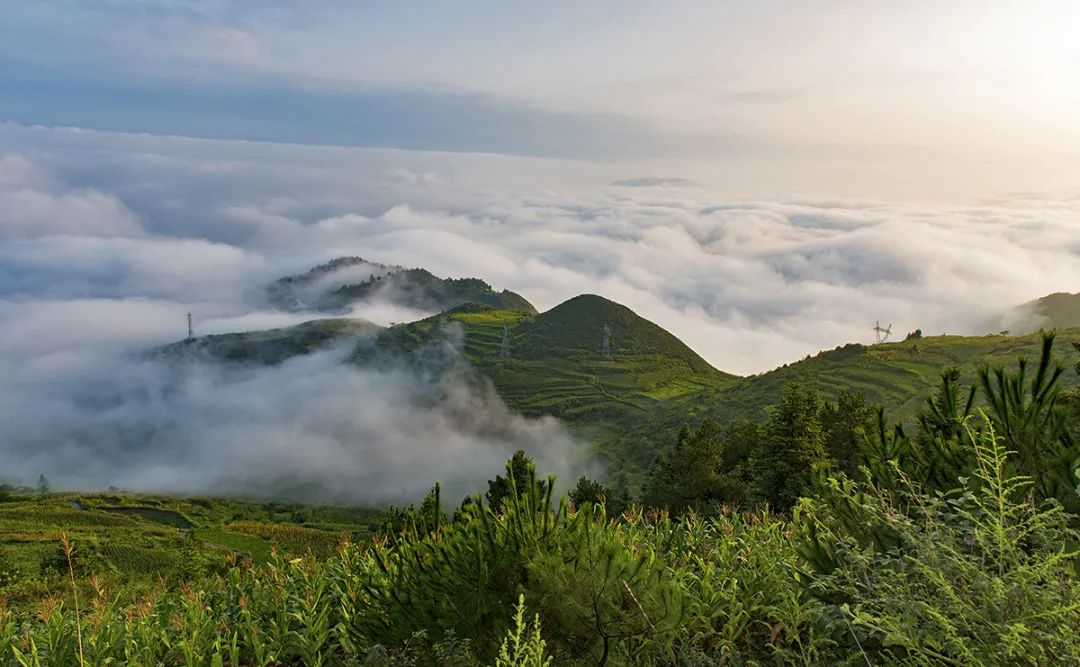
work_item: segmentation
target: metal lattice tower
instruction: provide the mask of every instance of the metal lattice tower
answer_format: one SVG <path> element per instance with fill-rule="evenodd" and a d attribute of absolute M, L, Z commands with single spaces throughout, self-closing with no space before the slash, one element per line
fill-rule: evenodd
<path fill-rule="evenodd" d="M 187 340 L 194 340 L 193 322 L 192 315 L 189 311 L 187 314 Z"/>
<path fill-rule="evenodd" d="M 609 326 L 606 322 L 602 328 L 603 336 L 601 350 L 601 354 L 607 357 L 611 357 L 610 336 L 611 331 Z"/>
<path fill-rule="evenodd" d="M 891 323 L 885 328 L 880 327 L 880 323 L 879 321 L 875 323 L 875 327 L 872 329 L 875 333 L 875 337 L 878 344 L 887 342 L 888 339 L 891 334 Z"/>
<path fill-rule="evenodd" d="M 502 341 L 499 356 L 500 359 L 510 359 L 510 330 L 508 326 L 502 326 Z"/>

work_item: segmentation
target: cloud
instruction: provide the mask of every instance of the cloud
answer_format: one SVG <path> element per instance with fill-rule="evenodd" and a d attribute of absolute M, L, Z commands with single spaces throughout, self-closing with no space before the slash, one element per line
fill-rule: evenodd
<path fill-rule="evenodd" d="M 254 296 L 265 283 L 341 255 L 356 255 L 381 263 L 424 267 L 441 276 L 474 276 L 520 293 L 543 310 L 581 293 L 598 293 L 625 304 L 681 337 L 719 369 L 756 373 L 846 342 L 871 342 L 873 321 L 892 322 L 896 331 L 980 333 L 1003 328 L 1000 318 L 1014 306 L 1054 291 L 1078 291 L 1080 246 L 1075 231 L 1080 201 L 1027 195 L 959 206 L 798 197 L 735 198 L 708 187 L 659 189 L 611 187 L 622 167 L 503 157 L 223 142 L 27 128 L 0 125 L 0 144 L 9 151 L 0 164 L 0 195 L 25 204 L 0 209 L 0 404 L 12 429 L 0 446 L 22 475 L 50 474 L 58 482 L 200 490 L 243 481 L 240 470 L 274 479 L 300 494 L 309 480 L 327 476 L 327 494 L 355 499 L 398 498 L 439 477 L 475 489 L 513 446 L 574 448 L 557 423 L 523 420 L 507 411 L 489 389 L 459 377 L 444 382 L 408 369 L 369 373 L 340 365 L 340 352 L 320 354 L 264 371 L 197 368 L 177 376 L 124 355 L 183 337 L 186 311 L 194 312 L 200 333 L 280 326 L 313 317 L 312 313 L 272 313 Z M 420 316 L 376 302 L 355 313 L 382 323 Z M 472 476 L 458 463 L 473 456 L 486 468 Z M 212 451 L 221 451 L 229 466 L 211 466 Z M 567 453 L 566 475 L 584 465 Z"/>
<path fill-rule="evenodd" d="M 20 154 L 0 154 L 0 239 L 44 236 L 54 234 L 77 234 L 85 236 L 140 236 L 142 230 L 136 218 L 115 198 L 95 190 L 65 190 Z"/>
<path fill-rule="evenodd" d="M 698 184 L 691 180 L 682 178 L 658 177 L 635 177 L 637 178 L 622 179 L 613 181 L 611 185 L 621 187 L 688 187 L 697 186 Z"/>

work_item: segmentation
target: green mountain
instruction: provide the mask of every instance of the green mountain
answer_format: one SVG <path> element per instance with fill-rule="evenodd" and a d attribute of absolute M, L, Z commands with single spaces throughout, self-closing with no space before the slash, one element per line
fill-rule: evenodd
<path fill-rule="evenodd" d="M 979 336 L 935 336 L 874 345 L 847 344 L 761 374 L 742 378 L 722 386 L 672 398 L 645 420 L 629 425 L 624 433 L 604 444 L 618 459 L 628 461 L 639 467 L 650 463 L 657 451 L 670 446 L 673 434 L 685 423 L 710 418 L 724 422 L 740 419 L 760 420 L 786 383 L 797 382 L 814 387 L 826 398 L 833 399 L 841 390 L 862 391 L 870 403 L 884 406 L 889 417 L 911 422 L 939 383 L 941 372 L 948 367 L 959 367 L 962 381 L 968 384 L 977 382 L 977 370 L 982 366 L 1014 366 L 1017 358 L 1023 356 L 1036 362 L 1040 352 L 1041 334 L 1035 333 L 1022 336 L 999 335 Z M 1058 330 L 1055 350 L 1058 360 L 1071 369 L 1080 361 L 1080 353 L 1070 343 L 1080 340 L 1080 328 Z M 1067 387 L 1080 384 L 1080 376 L 1070 370 L 1062 378 Z"/>
<path fill-rule="evenodd" d="M 731 384 L 736 377 L 716 370 L 673 335 L 621 305 L 595 295 L 580 295 L 538 316 L 474 303 L 416 322 L 394 326 L 379 334 L 373 346 L 360 346 L 353 360 L 369 364 L 382 359 L 399 359 L 427 349 L 428 342 L 462 334 L 464 357 L 472 367 L 489 379 L 509 406 L 529 416 L 553 415 L 594 433 L 620 429 L 625 420 L 638 420 L 671 398 Z M 609 346 L 604 348 L 605 328 Z"/>
<path fill-rule="evenodd" d="M 429 318 L 382 329 L 364 320 L 319 320 L 284 329 L 206 337 L 161 348 L 168 352 L 234 361 L 274 363 L 362 334 L 350 359 L 358 365 L 407 363 L 435 365 L 465 361 L 471 374 L 491 383 L 508 406 L 528 416 L 554 416 L 563 420 L 580 436 L 591 440 L 598 455 L 609 458 L 614 467 L 635 475 L 648 468 L 658 453 L 670 446 L 681 425 L 709 418 L 725 422 L 740 419 L 761 419 L 787 382 L 801 382 L 817 388 L 825 398 L 834 398 L 841 390 L 862 391 L 870 403 L 880 404 L 895 418 L 912 421 L 948 366 L 960 367 L 964 381 L 973 382 L 979 366 L 1013 364 L 1018 356 L 1038 357 L 1040 335 L 934 336 L 876 345 L 847 344 L 758 375 L 741 378 L 716 369 L 673 335 L 624 306 L 595 295 L 581 295 L 540 314 L 517 303 L 468 301 Z M 1060 330 L 1057 357 L 1070 366 L 1080 362 L 1080 354 L 1069 343 L 1080 339 L 1080 327 Z M 1059 322 L 1068 323 L 1069 305 L 1080 302 L 1080 295 L 1051 295 L 1040 301 Z M 480 280 L 447 281 L 432 277 L 419 279 L 417 284 L 485 286 Z M 432 276 L 423 270 L 401 270 L 400 276 Z M 463 354 L 441 354 L 440 340 Z M 362 260 L 338 260 L 341 266 L 356 267 Z M 1077 384 L 1077 373 L 1066 373 L 1066 384 Z"/>
<path fill-rule="evenodd" d="M 1058 329 L 1080 327 L 1080 293 L 1075 294 L 1058 292 L 1024 304 L 1017 309 L 1014 316 L 1022 324 L 1018 328 L 1018 332 L 1034 331 L 1040 329 Z"/>
<path fill-rule="evenodd" d="M 498 293 L 488 283 L 476 278 L 439 278 L 423 268 L 409 269 L 370 262 L 358 257 L 341 257 L 313 268 L 305 273 L 281 278 L 266 287 L 266 296 L 269 303 L 279 309 L 293 311 L 310 310 L 328 312 L 345 312 L 351 304 L 368 301 L 380 301 L 422 310 L 444 311 L 472 301 L 500 308 L 534 314 L 537 310 L 523 297 L 506 289 Z"/>
<path fill-rule="evenodd" d="M 195 360 L 271 364 L 281 363 L 289 358 L 326 348 L 337 342 L 361 336 L 372 335 L 381 330 L 380 326 L 366 320 L 355 318 L 331 318 L 305 322 L 294 326 L 257 331 L 201 336 L 156 348 L 149 353 L 151 357 L 175 360 Z"/>

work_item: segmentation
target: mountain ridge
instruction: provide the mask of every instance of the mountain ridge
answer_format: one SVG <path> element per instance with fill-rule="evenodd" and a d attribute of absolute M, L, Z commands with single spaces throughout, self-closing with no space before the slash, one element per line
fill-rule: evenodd
<path fill-rule="evenodd" d="M 496 291 L 486 282 L 478 278 L 441 278 L 422 268 L 408 268 L 368 261 L 360 257 L 337 257 L 302 273 L 279 278 L 263 288 L 267 303 L 277 309 L 293 312 L 308 310 L 343 314 L 354 304 L 376 300 L 418 310 L 444 311 L 469 302 L 485 303 L 493 306 L 535 314 L 537 310 L 527 299 L 509 290 Z"/>

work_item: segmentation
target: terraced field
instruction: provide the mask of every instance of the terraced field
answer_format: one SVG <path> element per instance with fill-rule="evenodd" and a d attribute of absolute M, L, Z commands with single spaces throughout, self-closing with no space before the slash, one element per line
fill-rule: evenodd
<path fill-rule="evenodd" d="M 220 567 L 236 557 L 266 563 L 273 549 L 294 556 L 329 554 L 343 539 L 362 540 L 368 537 L 369 527 L 382 513 L 373 509 L 330 506 L 305 506 L 293 503 L 263 503 L 216 499 L 189 499 L 133 495 L 64 493 L 43 496 L 8 494 L 0 504 L 0 603 L 18 604 L 65 591 L 57 563 L 66 564 L 59 551 L 61 536 L 67 536 L 76 546 L 77 562 L 84 562 L 105 579 L 135 592 L 160 580 L 169 580 Z"/>
<path fill-rule="evenodd" d="M 381 333 L 374 349 L 360 353 L 360 362 L 373 361 L 380 353 L 394 356 L 429 353 L 430 342 L 462 336 L 465 360 L 491 380 L 507 405 L 529 416 L 553 415 L 571 422 L 595 426 L 604 421 L 617 428 L 620 419 L 634 419 L 669 399 L 731 384 L 735 377 L 716 370 L 672 335 L 617 303 L 586 294 L 539 315 L 470 305 L 415 323 L 399 325 Z M 603 353 L 604 326 L 608 329 L 609 353 Z"/>

